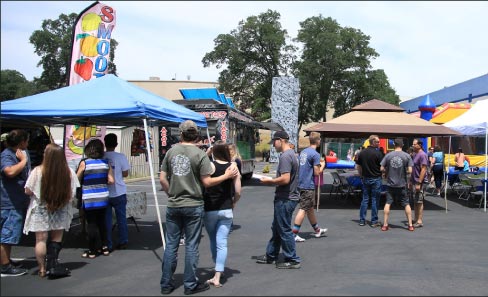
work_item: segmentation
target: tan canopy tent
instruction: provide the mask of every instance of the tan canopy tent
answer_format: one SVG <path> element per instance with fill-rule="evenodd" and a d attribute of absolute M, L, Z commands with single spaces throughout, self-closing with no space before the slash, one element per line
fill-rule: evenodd
<path fill-rule="evenodd" d="M 455 136 L 461 134 L 456 131 L 440 125 L 434 124 L 428 121 L 406 113 L 403 108 L 375 99 L 366 102 L 355 107 L 350 112 L 327 122 L 323 122 L 303 130 L 306 132 L 321 132 L 325 137 L 334 138 L 366 138 L 372 134 L 377 134 L 382 138 L 405 137 Z"/>

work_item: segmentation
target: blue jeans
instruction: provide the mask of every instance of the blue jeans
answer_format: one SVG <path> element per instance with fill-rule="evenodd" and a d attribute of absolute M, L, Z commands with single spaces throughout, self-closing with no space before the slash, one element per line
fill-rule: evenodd
<path fill-rule="evenodd" d="M 183 232 L 185 235 L 185 256 L 184 279 L 184 285 L 185 289 L 193 289 L 197 284 L 198 279 L 196 275 L 197 266 L 199 258 L 199 247 L 203 223 L 204 209 L 203 205 L 194 207 L 168 207 L 166 213 L 166 248 L 163 255 L 162 270 L 162 275 L 160 283 L 161 288 L 174 288 L 173 275 L 177 266 L 177 253 L 179 246 L 180 238 Z"/>
<path fill-rule="evenodd" d="M 360 222 L 365 222 L 368 207 L 368 203 L 371 198 L 371 224 L 374 224 L 378 222 L 378 206 L 379 208 L 381 189 L 382 181 L 380 177 L 376 178 L 363 178 L 363 195 L 359 213 L 360 217 Z"/>
<path fill-rule="evenodd" d="M 215 271 L 222 272 L 224 271 L 225 264 L 227 256 L 228 242 L 228 237 L 233 218 L 233 213 L 232 209 L 221 210 L 211 211 L 205 212 L 204 219 L 205 227 L 209 236 L 212 258 L 215 264 Z"/>
<path fill-rule="evenodd" d="M 109 205 L 106 209 L 106 214 L 107 240 L 107 245 L 109 249 L 113 249 L 112 234 L 112 208 L 114 209 L 116 217 L 118 232 L 118 238 L 119 236 L 118 244 L 128 244 L 128 230 L 126 214 L 127 197 L 125 193 L 123 195 L 115 197 L 110 197 L 108 201 Z"/>
<path fill-rule="evenodd" d="M 285 262 L 293 261 L 297 262 L 301 262 L 301 258 L 296 255 L 296 249 L 294 235 L 292 231 L 291 224 L 293 216 L 293 213 L 298 203 L 298 201 L 283 199 L 275 200 L 274 201 L 274 210 L 272 226 L 271 225 L 272 232 L 272 236 L 267 245 L 266 254 L 269 259 L 273 260 L 277 260 L 279 255 L 280 247 L 282 248 Z"/>

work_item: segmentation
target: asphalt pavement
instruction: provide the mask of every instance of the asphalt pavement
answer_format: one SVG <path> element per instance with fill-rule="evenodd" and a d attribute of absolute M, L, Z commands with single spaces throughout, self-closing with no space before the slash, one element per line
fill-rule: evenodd
<path fill-rule="evenodd" d="M 244 181 L 242 197 L 235 211 L 234 230 L 230 235 L 228 257 L 222 286 L 197 294 L 203 296 L 274 296 L 285 295 L 292 296 L 359 295 L 364 296 L 417 295 L 449 295 L 480 296 L 488 293 L 488 213 L 449 194 L 447 214 L 443 197 L 426 196 L 423 227 L 410 232 L 404 227 L 405 217 L 403 210 L 398 207 L 393 207 L 390 218 L 390 231 L 383 232 L 378 228 L 358 225 L 358 205 L 337 195 L 322 194 L 317 217 L 321 226 L 329 229 L 327 237 L 313 238 L 311 225 L 305 219 L 300 234 L 306 241 L 297 244 L 297 253 L 302 259 L 302 268 L 288 270 L 276 269 L 274 265 L 256 264 L 255 257 L 264 254 L 267 243 L 271 235 L 270 227 L 273 213 L 273 187 L 263 186 L 256 180 Z M 25 276 L 1 278 L 1 296 L 68 296 L 72 295 L 95 296 L 109 296 L 160 295 L 161 264 L 163 249 L 150 179 L 128 183 L 129 190 L 146 191 L 148 206 L 147 213 L 136 220 L 139 232 L 133 222 L 129 221 L 129 244 L 127 250 L 116 250 L 108 256 L 100 256 L 95 259 L 85 259 L 80 256 L 87 246 L 79 225 L 75 221 L 70 231 L 65 233 L 64 246 L 59 260 L 73 271 L 70 277 L 54 280 L 42 279 L 37 276 L 37 265 L 34 255 L 35 235 L 24 236 L 20 245 L 13 248 L 12 258 L 19 259 L 30 272 Z M 201 280 L 207 280 L 214 274 L 206 230 L 201 238 L 198 274 Z M 170 296 L 183 295 L 184 246 L 180 246 L 178 264 L 175 274 L 177 288 Z M 167 198 L 156 180 L 158 202 L 164 226 L 164 220 Z M 264 163 L 259 163 L 255 172 L 261 174 Z M 272 163 L 270 175 L 275 175 L 275 167 Z M 380 210 L 379 215 L 381 221 L 384 213 Z M 369 209 L 366 219 L 370 219 Z"/>

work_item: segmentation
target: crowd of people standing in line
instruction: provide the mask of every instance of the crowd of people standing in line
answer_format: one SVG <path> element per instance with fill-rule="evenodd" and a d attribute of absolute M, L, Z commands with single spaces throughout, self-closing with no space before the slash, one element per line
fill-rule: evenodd
<path fill-rule="evenodd" d="M 22 233 L 35 232 L 36 240 L 34 251 L 39 269 L 37 274 L 41 277 L 57 278 L 70 275 L 69 269 L 58 263 L 58 257 L 62 247 L 64 230 L 69 231 L 74 212 L 73 207 L 80 207 L 80 213 L 87 222 L 88 243 L 89 249 L 83 253 L 81 257 L 93 259 L 101 254 L 108 255 L 113 251 L 111 234 L 112 226 L 111 211 L 114 206 L 117 218 L 119 241 L 118 248 L 125 248 L 128 242 L 127 227 L 125 212 L 127 202 L 125 184 L 122 178 L 128 175 L 129 165 L 125 155 L 114 152 L 118 138 L 112 133 L 106 135 L 104 139 L 107 150 L 104 153 L 104 143 L 98 139 L 91 139 L 85 148 L 86 158 L 81 160 L 76 172 L 69 167 L 62 147 L 54 143 L 50 143 L 45 147 L 41 164 L 31 170 L 31 163 L 27 149 L 29 142 L 29 134 L 23 129 L 13 129 L 6 137 L 6 147 L 1 153 L 1 245 L 1 277 L 25 275 L 27 271 L 21 264 L 10 259 L 12 246 L 19 245 Z"/>

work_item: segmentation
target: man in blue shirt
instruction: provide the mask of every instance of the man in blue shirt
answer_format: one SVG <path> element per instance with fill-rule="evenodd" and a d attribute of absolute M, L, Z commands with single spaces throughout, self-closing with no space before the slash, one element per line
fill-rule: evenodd
<path fill-rule="evenodd" d="M 292 231 L 295 235 L 295 242 L 302 242 L 306 240 L 298 235 L 301 225 L 306 215 L 314 231 L 314 236 L 318 238 L 323 236 L 327 233 L 327 228 L 320 228 L 314 211 L 314 205 L 315 189 L 314 176 L 319 176 L 322 174 L 325 167 L 325 161 L 321 163 L 320 160 L 320 155 L 316 150 L 320 143 L 320 133 L 316 132 L 311 132 L 309 138 L 310 146 L 301 152 L 299 158 L 299 178 L 298 187 L 300 194 L 300 208 L 296 215 Z"/>
<path fill-rule="evenodd" d="M 12 130 L 7 137 L 7 147 L 1 154 L 1 176 L 0 180 L 1 200 L 1 215 L 0 224 L 1 234 L 0 249 L 1 253 L 0 257 L 1 261 L 1 276 L 19 276 L 27 273 L 27 270 L 16 266 L 10 259 L 12 245 L 18 245 L 21 239 L 23 223 L 25 218 L 26 211 L 29 204 L 29 196 L 25 194 L 24 186 L 27 180 L 30 169 L 30 162 L 26 150 L 28 145 L 29 137 L 26 131 L 22 130 Z"/>

